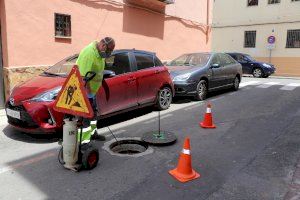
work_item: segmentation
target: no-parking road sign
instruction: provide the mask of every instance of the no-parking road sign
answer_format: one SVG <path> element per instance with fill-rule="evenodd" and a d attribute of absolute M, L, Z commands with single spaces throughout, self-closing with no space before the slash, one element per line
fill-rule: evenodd
<path fill-rule="evenodd" d="M 276 39 L 275 40 L 275 36 L 269 36 L 268 39 L 268 43 L 270 44 L 274 44 Z"/>

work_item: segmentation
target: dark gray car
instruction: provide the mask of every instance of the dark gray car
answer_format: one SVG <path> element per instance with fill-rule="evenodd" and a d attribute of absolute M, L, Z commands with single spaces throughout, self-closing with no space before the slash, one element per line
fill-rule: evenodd
<path fill-rule="evenodd" d="M 175 87 L 175 96 L 194 96 L 198 100 L 204 100 L 206 96 L 209 91 L 221 89 L 226 88 L 233 88 L 234 90 L 238 90 L 242 75 L 242 66 L 230 56 L 226 54 L 222 53 L 194 53 L 190 54 L 185 54 L 172 61 L 167 64 L 169 70 Z"/>

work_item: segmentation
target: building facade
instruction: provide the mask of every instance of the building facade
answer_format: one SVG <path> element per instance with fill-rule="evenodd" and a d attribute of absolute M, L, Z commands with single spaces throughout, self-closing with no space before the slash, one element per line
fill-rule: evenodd
<path fill-rule="evenodd" d="M 211 14 L 210 0 L 156 0 L 103 0 L 99 1 L 89 0 L 16 0 L 0 0 L 0 17 L 1 37 L 0 44 L 2 48 L 1 54 L 0 75 L 5 84 L 1 83 L 0 94 L 4 92 L 7 96 L 14 86 L 28 79 L 67 56 L 77 53 L 86 45 L 105 36 L 112 36 L 116 41 L 116 49 L 132 48 L 156 52 L 159 58 L 163 60 L 170 60 L 186 52 L 205 51 L 210 51 L 210 29 L 209 25 Z M 4 97 L 0 96 L 0 106 L 3 106 Z"/>
<path fill-rule="evenodd" d="M 239 52 L 249 54 L 260 61 L 269 62 L 276 65 L 277 70 L 276 74 L 286 76 L 300 76 L 300 0 L 215 0 L 213 8 L 212 39 L 212 50 L 226 52 Z"/>

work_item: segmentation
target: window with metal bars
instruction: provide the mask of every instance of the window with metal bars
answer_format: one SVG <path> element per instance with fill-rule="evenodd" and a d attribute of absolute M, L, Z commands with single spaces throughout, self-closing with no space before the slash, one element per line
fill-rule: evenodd
<path fill-rule="evenodd" d="M 71 17 L 70 15 L 62 14 L 55 13 L 55 36 L 60 37 L 71 37 Z"/>
<path fill-rule="evenodd" d="M 296 29 L 298 30 L 288 30 L 287 33 L 287 37 L 286 48 L 300 48 L 300 29 Z"/>
<path fill-rule="evenodd" d="M 258 0 L 247 0 L 247 5 L 250 6 L 254 6 L 258 5 Z"/>
<path fill-rule="evenodd" d="M 296 1 L 300 1 L 300 0 L 292 0 L 292 2 Z"/>
<path fill-rule="evenodd" d="M 244 48 L 255 48 L 256 44 L 256 31 L 245 31 L 244 38 Z"/>
<path fill-rule="evenodd" d="M 275 4 L 280 3 L 280 0 L 268 0 L 268 4 Z"/>

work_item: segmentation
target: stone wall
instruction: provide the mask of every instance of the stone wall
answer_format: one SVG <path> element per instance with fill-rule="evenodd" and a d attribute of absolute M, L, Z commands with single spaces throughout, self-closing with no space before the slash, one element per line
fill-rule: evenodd
<path fill-rule="evenodd" d="M 24 82 L 41 73 L 48 68 L 50 67 L 48 66 L 26 66 L 24 67 L 4 67 L 4 79 L 5 93 L 5 97 L 9 97 L 8 96 L 13 88 L 14 87 L 19 84 Z"/>

